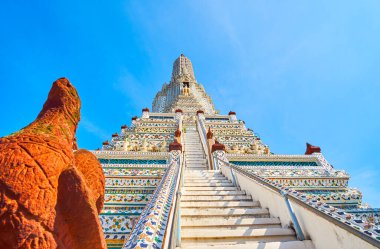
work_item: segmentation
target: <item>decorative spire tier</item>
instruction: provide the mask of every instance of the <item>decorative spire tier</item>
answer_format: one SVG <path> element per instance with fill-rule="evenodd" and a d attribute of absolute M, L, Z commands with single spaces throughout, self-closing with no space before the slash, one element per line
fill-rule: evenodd
<path fill-rule="evenodd" d="M 180 80 L 184 79 L 188 81 L 196 81 L 192 65 L 191 61 L 186 57 L 182 54 L 175 60 L 175 61 L 173 65 L 172 76 L 172 80 Z"/>
<path fill-rule="evenodd" d="M 169 84 L 164 84 L 160 92 L 157 93 L 152 105 L 153 112 L 167 112 L 171 113 L 178 109 L 182 109 L 185 115 L 194 115 L 197 110 L 204 110 L 206 114 L 213 114 L 217 113 L 210 97 L 205 91 L 203 86 L 198 83 L 195 77 L 192 64 L 190 60 L 182 54 L 175 61 L 173 65 L 172 77 Z"/>

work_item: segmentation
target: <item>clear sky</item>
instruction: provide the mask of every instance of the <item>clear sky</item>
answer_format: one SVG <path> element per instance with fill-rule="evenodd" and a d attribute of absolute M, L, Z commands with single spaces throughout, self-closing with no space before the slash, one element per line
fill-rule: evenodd
<path fill-rule="evenodd" d="M 150 107 L 155 94 L 170 77 L 173 62 L 182 52 L 191 59 L 198 82 L 202 83 L 221 113 L 233 111 L 269 145 L 275 154 L 302 154 L 305 150 L 305 141 L 320 146 L 326 158 L 337 168 L 346 170 L 351 176 L 350 185 L 362 189 L 365 201 L 375 207 L 380 207 L 380 112 L 380 4 L 379 0 L 367 1 L 259 1 L 255 0 L 239 1 L 206 0 L 174 1 L 85 1 L 24 1 L 4 0 L 0 8 L 0 103 L 1 109 L 0 136 L 4 136 L 25 126 L 36 117 L 44 102 L 53 81 L 62 76 L 67 76 L 78 89 L 82 102 L 82 118 L 78 131 L 79 147 L 96 149 L 125 123 L 129 125 L 132 116 L 141 114 L 141 108 Z"/>

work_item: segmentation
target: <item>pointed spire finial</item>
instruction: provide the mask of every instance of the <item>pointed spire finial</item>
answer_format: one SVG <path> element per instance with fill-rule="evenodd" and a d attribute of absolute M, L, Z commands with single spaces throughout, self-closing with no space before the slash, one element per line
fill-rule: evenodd
<path fill-rule="evenodd" d="M 175 61 L 173 65 L 172 76 L 173 79 L 177 79 L 183 77 L 185 77 L 191 80 L 195 81 L 195 77 L 192 64 L 190 60 L 183 54 L 181 54 Z"/>

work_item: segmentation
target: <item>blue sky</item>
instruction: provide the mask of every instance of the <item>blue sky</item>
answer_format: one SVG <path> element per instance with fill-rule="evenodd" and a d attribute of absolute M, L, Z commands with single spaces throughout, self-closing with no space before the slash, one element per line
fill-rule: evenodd
<path fill-rule="evenodd" d="M 150 1 L 5 1 L 0 8 L 0 71 L 1 109 L 0 136 L 4 136 L 25 126 L 35 118 L 42 106 L 53 81 L 62 76 L 67 76 L 78 89 L 82 102 L 82 118 L 78 131 L 79 146 L 90 149 L 98 148 L 114 132 L 118 132 L 122 124 L 130 124 L 131 116 L 140 115 L 143 107 L 150 107 L 155 94 L 170 77 L 173 62 L 182 52 L 192 60 L 197 80 L 204 85 L 219 110 L 224 113 L 232 110 L 269 145 L 275 154 L 304 154 L 306 141 L 321 146 L 324 155 L 335 168 L 344 169 L 351 175 L 350 185 L 363 190 L 365 202 L 380 208 L 380 135 L 379 99 L 380 89 L 380 1 L 203 1 Z"/>

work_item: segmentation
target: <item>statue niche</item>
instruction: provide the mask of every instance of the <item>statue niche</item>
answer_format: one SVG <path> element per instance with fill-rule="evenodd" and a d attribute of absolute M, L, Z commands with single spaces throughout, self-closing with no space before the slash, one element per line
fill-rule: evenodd
<path fill-rule="evenodd" d="M 188 96 L 189 96 L 190 90 L 189 82 L 183 82 L 183 92 L 182 90 L 183 94 L 183 95 Z"/>

